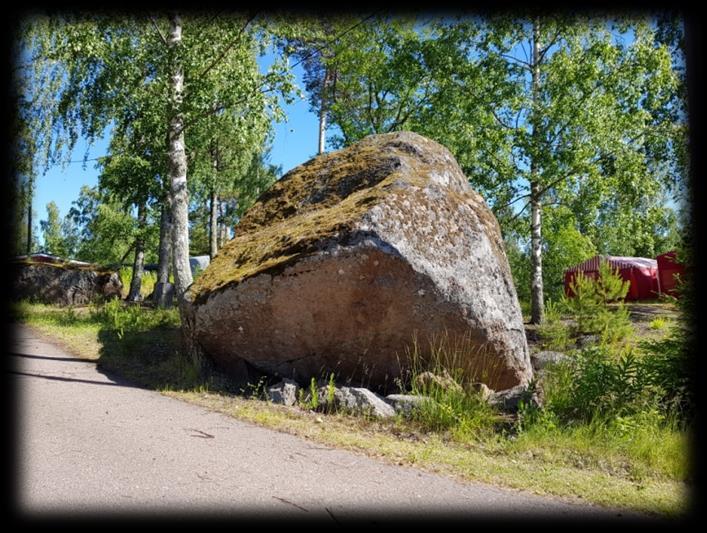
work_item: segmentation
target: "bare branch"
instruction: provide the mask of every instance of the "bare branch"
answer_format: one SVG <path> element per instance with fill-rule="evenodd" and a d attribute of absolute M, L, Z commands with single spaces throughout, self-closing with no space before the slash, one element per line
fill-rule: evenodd
<path fill-rule="evenodd" d="M 500 54 L 501 56 L 502 57 L 515 61 L 521 64 L 526 66 L 529 70 L 532 68 L 532 64 L 528 62 L 518 58 L 512 56 L 507 54 Z"/>
<path fill-rule="evenodd" d="M 511 217 L 510 221 L 512 221 L 518 218 L 527 208 L 530 204 L 532 202 L 528 201 L 523 207 L 523 208 Z M 511 204 L 506 204 L 508 205 L 502 207 L 506 207 Z"/>
<path fill-rule="evenodd" d="M 155 29 L 156 30 L 165 46 L 169 46 L 165 37 L 159 28 L 155 20 L 154 16 L 150 16 L 150 20 Z"/>
<path fill-rule="evenodd" d="M 495 110 L 491 106 L 490 110 L 492 114 L 498 123 L 502 126 L 508 129 L 513 129 L 513 127 L 504 123 L 501 119 L 497 114 Z"/>
<path fill-rule="evenodd" d="M 561 30 L 557 29 L 554 36 L 551 40 L 550 43 L 543 48 L 539 55 L 539 61 L 541 64 L 546 54 L 549 50 L 557 41 L 561 34 Z"/>

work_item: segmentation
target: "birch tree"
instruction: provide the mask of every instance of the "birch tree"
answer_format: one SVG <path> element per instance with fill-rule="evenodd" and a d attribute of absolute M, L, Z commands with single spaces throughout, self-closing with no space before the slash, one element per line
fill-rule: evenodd
<path fill-rule="evenodd" d="M 506 236 L 516 233 L 527 244 L 530 261 L 531 322 L 541 323 L 544 312 L 543 254 L 548 242 L 543 233 L 543 216 L 561 207 L 574 214 L 574 227 L 600 250 L 609 229 L 618 225 L 642 229 L 623 239 L 646 238 L 667 220 L 664 195 L 684 181 L 685 117 L 682 111 L 679 66 L 674 63 L 675 51 L 660 41 L 655 22 L 649 18 L 618 18 L 614 20 L 569 15 L 543 18 L 507 17 L 441 18 L 404 24 L 370 23 L 356 35 L 356 46 L 337 56 L 337 97 L 330 117 L 342 133 L 338 143 L 345 146 L 369 134 L 409 128 L 436 140 L 451 150 L 474 186 L 484 196 L 497 217 Z"/>
<path fill-rule="evenodd" d="M 38 154 L 49 165 L 66 161 L 79 135 L 86 137 L 88 146 L 110 126 L 120 128 L 139 120 L 161 120 L 165 125 L 165 135 L 154 151 L 166 154 L 172 225 L 172 253 L 176 294 L 180 300 L 192 280 L 189 264 L 188 136 L 191 129 L 207 118 L 237 105 L 247 109 L 254 100 L 260 101 L 265 94 L 271 109 L 278 109 L 276 94 L 287 94 L 293 85 L 283 62 L 278 62 L 265 74 L 246 75 L 236 51 L 244 48 L 253 52 L 252 16 L 193 16 L 183 19 L 175 12 L 162 17 L 101 16 L 85 17 L 76 15 L 37 17 L 25 24 L 22 42 L 31 58 L 29 67 L 33 81 L 31 95 L 33 123 L 37 125 L 34 134 L 39 141 Z M 136 112 L 135 100 L 143 103 Z"/>

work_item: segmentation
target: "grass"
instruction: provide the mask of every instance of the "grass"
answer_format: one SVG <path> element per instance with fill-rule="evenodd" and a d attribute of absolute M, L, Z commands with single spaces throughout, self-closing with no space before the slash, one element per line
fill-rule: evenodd
<path fill-rule="evenodd" d="M 261 399 L 262 395 L 236 395 L 214 382 L 201 379 L 192 364 L 179 354 L 179 318 L 176 310 L 160 310 L 115 302 L 106 305 L 64 309 L 46 305 L 21 303 L 14 307 L 15 318 L 58 340 L 65 348 L 135 382 L 169 396 L 200 405 L 258 425 L 297 435 L 324 444 L 356 451 L 396 464 L 408 465 L 466 480 L 485 482 L 528 491 L 666 516 L 677 516 L 686 510 L 690 475 L 688 433 L 678 425 L 635 415 L 595 420 L 590 423 L 564 424 L 546 412 L 523 412 L 518 424 L 499 423 L 499 417 L 480 401 L 475 390 L 462 381 L 461 388 L 413 389 L 431 396 L 450 416 L 425 411 L 409 420 L 400 416 L 385 420 L 372 420 L 341 413 L 324 414 L 298 408 L 275 405 Z M 451 365 L 450 377 L 460 381 Z"/>
<path fill-rule="evenodd" d="M 150 295 L 153 291 L 157 281 L 157 273 L 153 271 L 144 271 L 141 282 L 140 293 L 143 299 Z M 132 267 L 121 267 L 118 272 L 122 283 L 122 298 L 126 298 L 129 292 L 132 275 Z"/>

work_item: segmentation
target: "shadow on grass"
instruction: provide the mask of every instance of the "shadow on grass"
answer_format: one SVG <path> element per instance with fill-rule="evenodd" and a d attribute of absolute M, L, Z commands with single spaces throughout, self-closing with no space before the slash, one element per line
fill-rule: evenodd
<path fill-rule="evenodd" d="M 172 389 L 183 390 L 197 389 L 205 385 L 204 380 L 180 352 L 181 334 L 178 327 L 159 326 L 142 329 L 117 331 L 111 327 L 102 326 L 96 335 L 100 346 L 96 369 L 105 374 L 116 374 L 132 382 L 139 387 L 156 390 Z"/>
<path fill-rule="evenodd" d="M 231 395 L 252 395 L 257 386 L 260 376 L 249 371 L 247 378 L 238 380 L 228 376 L 202 361 L 198 365 L 182 351 L 182 333 L 176 309 L 160 310 L 144 304 L 140 306 L 123 305 L 116 316 L 106 313 L 94 315 L 94 320 L 98 317 L 100 326 L 97 333 L 97 339 L 100 346 L 97 370 L 104 372 L 114 372 L 142 387 L 154 390 L 205 391 Z"/>

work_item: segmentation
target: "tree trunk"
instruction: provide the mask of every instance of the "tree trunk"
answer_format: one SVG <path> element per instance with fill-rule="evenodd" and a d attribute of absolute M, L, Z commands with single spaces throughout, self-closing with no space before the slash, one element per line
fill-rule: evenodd
<path fill-rule="evenodd" d="M 180 60 L 177 56 L 182 37 L 182 28 L 180 16 L 173 14 L 169 17 L 171 25 L 168 42 L 173 59 L 170 88 L 170 104 L 171 110 L 168 128 L 169 142 L 169 166 L 170 188 L 172 211 L 172 240 L 173 268 L 175 284 L 175 295 L 179 303 L 193 280 L 189 259 L 188 201 L 187 178 L 187 163 L 183 131 L 184 121 L 182 110 L 184 76 Z"/>
<path fill-rule="evenodd" d="M 171 210 L 168 197 L 162 207 L 160 222 L 160 229 L 159 252 L 157 280 L 155 287 L 154 300 L 156 305 L 162 308 L 167 307 L 170 303 L 166 284 L 169 282 L 170 267 L 172 262 L 171 252 L 172 248 L 171 244 L 172 234 Z"/>
<path fill-rule="evenodd" d="M 325 151 L 327 117 L 326 94 L 326 90 L 328 83 L 329 73 L 328 69 L 325 69 L 324 78 L 323 76 L 320 98 L 320 106 L 319 121 L 318 154 L 323 154 Z"/>
<path fill-rule="evenodd" d="M 142 279 L 144 271 L 144 236 L 143 232 L 146 222 L 146 205 L 140 204 L 138 208 L 138 236 L 135 242 L 135 253 L 133 265 L 132 275 L 129 293 L 127 297 L 127 301 L 137 302 L 141 300 L 140 292 Z"/>
<path fill-rule="evenodd" d="M 31 185 L 29 188 L 29 195 L 27 217 L 27 244 L 26 248 L 28 257 L 31 253 L 32 245 L 32 201 L 33 193 Z"/>
<path fill-rule="evenodd" d="M 210 200 L 210 258 L 212 261 L 217 253 L 219 247 L 218 238 L 219 229 L 218 218 L 218 207 L 219 199 L 215 189 L 212 188 Z"/>
<path fill-rule="evenodd" d="M 223 247 L 228 239 L 228 228 L 223 220 L 225 220 L 224 213 L 224 208 L 223 203 L 224 202 L 220 201 L 217 203 L 218 207 L 218 216 L 221 221 L 217 224 L 218 230 L 218 237 L 219 247 Z"/>
<path fill-rule="evenodd" d="M 540 34 L 539 21 L 535 20 L 533 26 L 533 53 L 532 76 L 532 103 L 533 107 L 531 116 L 532 130 L 532 146 L 530 168 L 531 177 L 530 181 L 531 193 L 530 199 L 531 209 L 531 262 L 532 266 L 531 277 L 531 323 L 540 324 L 544 318 L 544 293 L 542 270 L 542 218 L 541 189 L 538 179 L 538 171 L 537 158 L 539 154 L 539 142 L 540 136 L 539 125 L 540 69 Z"/>
<path fill-rule="evenodd" d="M 531 283 L 531 323 L 536 324 L 540 324 L 544 318 L 544 292 L 542 270 L 542 240 L 541 227 L 542 219 L 541 214 L 542 206 L 540 196 L 540 186 L 536 181 L 531 184 L 531 262 L 532 266 Z"/>

